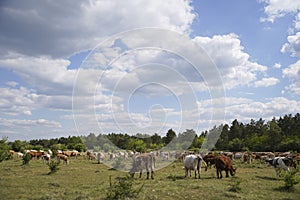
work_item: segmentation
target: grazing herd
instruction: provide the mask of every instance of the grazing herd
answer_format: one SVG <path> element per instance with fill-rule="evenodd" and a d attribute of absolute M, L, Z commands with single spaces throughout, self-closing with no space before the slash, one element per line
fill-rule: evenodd
<path fill-rule="evenodd" d="M 194 177 L 200 179 L 201 173 L 201 169 L 204 165 L 205 171 L 213 166 L 215 166 L 217 178 L 222 180 L 222 171 L 225 171 L 226 177 L 234 176 L 236 172 L 236 168 L 233 167 L 233 160 L 240 160 L 245 163 L 250 164 L 255 160 L 260 160 L 260 162 L 264 162 L 274 167 L 277 175 L 280 176 L 280 170 L 290 171 L 291 168 L 296 168 L 296 161 L 299 165 L 300 157 L 298 154 L 293 154 L 289 152 L 284 153 L 262 152 L 256 152 L 252 153 L 246 152 L 211 152 L 205 155 L 195 154 L 192 152 L 149 152 L 151 153 L 127 152 L 121 151 L 117 153 L 111 153 L 87 151 L 86 153 L 80 153 L 76 150 L 66 151 L 57 150 L 54 157 L 52 150 L 45 151 L 29 150 L 25 150 L 24 153 L 16 152 L 9 150 L 9 152 L 13 158 L 20 158 L 27 154 L 29 154 L 32 158 L 37 160 L 41 158 L 45 163 L 49 163 L 51 159 L 56 158 L 58 162 L 62 162 L 69 166 L 70 157 L 86 156 L 88 160 L 97 160 L 99 164 L 108 159 L 111 161 L 119 158 L 132 161 L 132 165 L 129 171 L 130 175 L 133 177 L 136 172 L 140 173 L 139 177 L 141 178 L 143 170 L 146 170 L 146 178 L 149 179 L 149 175 L 154 180 L 155 162 L 159 159 L 164 162 L 177 160 L 183 163 L 183 168 L 185 171 L 185 177 L 191 176 L 194 172 Z"/>

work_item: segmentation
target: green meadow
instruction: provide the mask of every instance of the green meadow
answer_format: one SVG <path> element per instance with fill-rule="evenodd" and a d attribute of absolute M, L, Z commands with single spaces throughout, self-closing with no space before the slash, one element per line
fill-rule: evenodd
<path fill-rule="evenodd" d="M 192 176 L 185 179 L 184 175 L 183 164 L 179 162 L 173 162 L 166 167 L 155 171 L 155 180 L 146 180 L 145 172 L 140 180 L 137 173 L 132 182 L 132 189 L 140 190 L 136 199 L 187 199 L 191 200 L 196 199 L 212 199 L 216 200 L 231 199 L 285 199 L 298 200 L 300 197 L 300 184 L 296 185 L 293 190 L 288 191 L 284 189 L 284 183 L 283 178 L 277 177 L 274 169 L 266 164 L 257 162 L 253 164 L 243 164 L 238 162 L 234 162 L 234 167 L 237 167 L 237 174 L 233 177 L 218 179 L 216 177 L 215 170 L 213 167 L 207 171 L 202 169 L 201 179 L 196 179 Z M 127 173 L 111 169 L 103 164 L 99 164 L 95 161 L 90 161 L 83 157 L 76 159 L 71 157 L 69 165 L 59 164 L 59 169 L 56 173 L 50 174 L 50 168 L 40 160 L 31 160 L 28 166 L 22 166 L 22 159 L 16 159 L 0 162 L 0 199 L 6 200 L 36 199 L 94 199 L 105 199 L 110 189 L 110 183 L 117 183 L 118 178 L 127 176 Z"/>

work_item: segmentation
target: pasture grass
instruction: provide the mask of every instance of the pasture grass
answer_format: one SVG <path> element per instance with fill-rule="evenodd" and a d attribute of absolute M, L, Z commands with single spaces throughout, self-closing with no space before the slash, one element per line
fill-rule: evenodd
<path fill-rule="evenodd" d="M 206 171 L 202 169 L 201 179 L 195 179 L 194 176 L 185 178 L 185 173 L 182 167 L 182 163 L 175 162 L 155 172 L 155 180 L 146 180 L 145 172 L 140 180 L 136 175 L 133 182 L 133 187 L 139 188 L 144 185 L 137 199 L 143 199 L 147 200 L 156 199 L 162 200 L 175 199 L 187 199 L 191 200 L 196 199 L 212 199 L 216 200 L 221 199 L 286 199 L 295 200 L 300 198 L 300 185 L 295 185 L 294 190 L 289 192 L 282 189 L 284 185 L 283 178 L 277 177 L 273 168 L 261 163 L 257 163 L 249 165 L 240 163 L 234 163 L 238 168 L 235 178 L 229 177 L 230 178 L 217 179 L 214 167 Z M 103 164 L 97 164 L 97 161 L 90 161 L 83 157 L 76 159 L 71 157 L 69 165 L 60 164 L 60 170 L 53 174 L 49 174 L 49 167 L 40 160 L 31 160 L 29 165 L 22 165 L 22 159 L 16 159 L 0 162 L 0 199 L 33 199 L 37 200 L 50 199 L 105 199 L 108 190 L 110 186 L 110 176 L 113 183 L 118 180 L 118 177 L 125 177 L 129 174 L 117 170 L 113 170 Z M 237 191 L 232 190 L 235 186 Z M 222 176 L 225 177 L 224 171 Z"/>

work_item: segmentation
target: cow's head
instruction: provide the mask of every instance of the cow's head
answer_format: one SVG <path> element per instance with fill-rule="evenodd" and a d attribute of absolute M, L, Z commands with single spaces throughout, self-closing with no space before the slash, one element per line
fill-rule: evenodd
<path fill-rule="evenodd" d="M 273 167 L 273 159 L 267 159 L 265 160 L 266 164 L 272 165 Z"/>
<path fill-rule="evenodd" d="M 236 172 L 237 168 L 233 168 L 232 166 L 232 170 L 230 170 L 231 177 L 232 176 L 234 176 Z"/>

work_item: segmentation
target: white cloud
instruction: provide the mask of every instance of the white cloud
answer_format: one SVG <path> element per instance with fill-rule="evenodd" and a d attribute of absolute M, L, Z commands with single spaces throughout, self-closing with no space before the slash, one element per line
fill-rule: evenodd
<path fill-rule="evenodd" d="M 67 67 L 70 63 L 70 60 L 58 59 L 53 59 L 45 57 L 31 57 L 18 54 L 16 55 L 11 55 L 8 57 L 0 59 L 0 68 L 5 68 L 11 70 L 18 75 L 33 88 L 34 88 L 40 92 L 50 94 L 57 94 L 55 95 L 63 94 L 67 94 L 72 92 L 73 83 L 77 70 L 68 70 Z"/>
<path fill-rule="evenodd" d="M 272 77 L 268 78 L 263 78 L 260 80 L 255 82 L 254 85 L 256 87 L 267 87 L 275 85 L 280 82 L 280 80 L 276 78 Z"/>
<path fill-rule="evenodd" d="M 288 43 L 285 43 L 282 47 L 281 52 L 283 53 L 287 53 L 287 52 L 291 53 L 291 56 L 296 57 L 296 56 L 299 57 L 300 55 L 300 32 L 297 32 L 296 35 L 291 35 L 287 37 Z"/>
<path fill-rule="evenodd" d="M 284 114 L 297 112 L 300 105 L 300 101 L 292 100 L 282 97 L 276 97 L 263 100 L 260 101 L 246 98 L 226 97 L 226 119 L 227 123 L 231 123 L 234 119 L 238 119 L 238 121 L 247 122 L 251 119 L 257 119 L 262 118 L 268 120 L 272 119 L 274 117 L 279 117 L 284 115 Z"/>
<path fill-rule="evenodd" d="M 227 35 L 216 35 L 211 38 L 207 37 L 197 37 L 193 40 L 197 43 L 205 50 L 219 69 L 221 73 L 224 85 L 226 89 L 232 89 L 238 86 L 249 85 L 254 82 L 257 78 L 257 73 L 264 73 L 267 69 L 267 67 L 259 64 L 250 60 L 250 55 L 245 52 L 240 40 L 236 34 L 229 34 Z"/>
<path fill-rule="evenodd" d="M 0 54 L 4 55 L 10 52 L 16 52 L 30 56 L 43 55 L 50 55 L 53 57 L 65 57 L 86 49 L 90 49 L 94 47 L 105 38 L 123 31 L 137 28 L 150 27 L 157 27 L 169 29 L 184 33 L 189 33 L 191 24 L 195 16 L 189 0 L 168 0 L 164 1 L 156 0 L 151 1 L 145 0 L 138 1 L 134 0 L 124 1 L 94 0 L 76 1 L 76 2 L 68 0 L 58 2 L 48 1 L 43 1 L 39 2 L 33 1 L 21 2 L 12 0 L 1 3 L 0 12 L 0 23 L 2 24 L 0 36 Z"/>
<path fill-rule="evenodd" d="M 0 101 L 0 114 L 17 116 L 18 115 L 32 115 L 31 111 L 36 108 L 36 105 L 34 104 L 34 100 L 31 98 L 29 90 L 23 87 L 19 88 L 21 89 L 9 88 L 0 88 L 0 94 L 1 92 Z"/>
<path fill-rule="evenodd" d="M 260 2 L 262 2 L 266 4 L 264 8 L 264 11 L 267 16 L 267 17 L 261 19 L 262 23 L 264 21 L 269 21 L 273 23 L 277 18 L 280 18 L 284 16 L 288 13 L 293 12 L 298 12 L 298 11 L 300 8 L 300 1 L 298 0 L 260 0 Z"/>
<path fill-rule="evenodd" d="M 281 68 L 281 64 L 280 63 L 276 63 L 272 66 L 277 69 Z"/>
<path fill-rule="evenodd" d="M 284 89 L 288 90 L 291 94 L 298 95 L 300 94 L 300 60 L 297 61 L 297 62 L 291 65 L 287 68 L 283 69 L 282 72 L 283 76 L 288 78 L 290 80 L 291 84 Z"/>
<path fill-rule="evenodd" d="M 18 139 L 19 140 L 29 140 L 35 138 L 44 138 L 57 137 L 58 135 L 58 130 L 61 130 L 62 125 L 60 124 L 62 123 L 52 120 L 47 120 L 42 118 L 34 119 L 12 119 L 4 118 L 0 117 L 1 136 L 8 136 L 8 137 L 10 141 Z M 64 133 L 59 133 L 60 136 Z"/>

